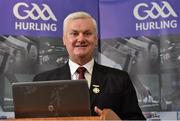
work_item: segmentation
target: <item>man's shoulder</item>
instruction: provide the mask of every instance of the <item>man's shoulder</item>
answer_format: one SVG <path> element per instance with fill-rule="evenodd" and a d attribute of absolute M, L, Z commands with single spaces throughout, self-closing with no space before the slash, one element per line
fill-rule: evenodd
<path fill-rule="evenodd" d="M 103 72 L 107 73 L 118 74 L 120 73 L 126 75 L 128 74 L 126 71 L 115 68 L 107 66 L 101 64 L 97 64 L 97 68 Z"/>
<path fill-rule="evenodd" d="M 62 75 L 60 74 L 64 73 L 66 67 L 67 69 L 66 65 L 62 65 L 64 66 L 59 67 L 49 70 L 42 72 L 41 72 L 36 75 L 35 76 L 33 80 L 34 81 L 35 81 L 50 80 L 57 76 L 58 75 Z"/>
<path fill-rule="evenodd" d="M 128 72 L 122 70 L 107 66 L 103 65 L 97 65 L 100 67 L 97 67 L 99 70 L 96 75 L 100 76 L 104 76 L 102 77 L 105 81 L 106 79 L 106 84 L 108 85 L 112 85 L 117 92 L 117 89 L 119 93 L 120 92 L 129 87 L 130 84 L 131 86 L 131 80 L 129 75 Z M 116 87 L 118 88 L 115 88 Z"/>
<path fill-rule="evenodd" d="M 49 70 L 44 71 L 37 74 L 38 75 L 47 75 L 56 73 L 62 70 L 61 68 L 63 67 L 59 67 Z"/>

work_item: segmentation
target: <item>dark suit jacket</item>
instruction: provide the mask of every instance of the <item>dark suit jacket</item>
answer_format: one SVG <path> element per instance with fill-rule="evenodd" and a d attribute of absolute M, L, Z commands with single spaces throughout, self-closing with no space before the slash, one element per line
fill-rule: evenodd
<path fill-rule="evenodd" d="M 100 65 L 95 62 L 94 65 L 90 89 L 91 109 L 93 115 L 96 115 L 94 111 L 94 106 L 98 106 L 101 109 L 105 108 L 109 108 L 113 110 L 121 119 L 126 120 L 132 119 L 135 120 L 145 120 L 145 119 L 138 105 L 138 103 L 136 93 L 128 74 L 126 72 L 116 69 Z M 54 70 L 44 72 L 36 76 L 35 75 L 34 81 L 56 80 L 62 80 L 71 79 L 70 69 L 68 63 L 63 66 Z M 100 92 L 98 93 L 97 94 L 93 92 L 93 88 L 95 88 L 91 85 L 99 85 Z"/>

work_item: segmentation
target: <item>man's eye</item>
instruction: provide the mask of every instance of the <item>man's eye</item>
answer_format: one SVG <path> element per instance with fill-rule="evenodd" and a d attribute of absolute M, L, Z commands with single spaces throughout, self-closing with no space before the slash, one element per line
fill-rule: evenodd
<path fill-rule="evenodd" d="M 87 36 L 92 35 L 92 33 L 91 32 L 87 32 L 83 34 Z"/>
<path fill-rule="evenodd" d="M 72 32 L 71 35 L 73 36 L 77 36 L 79 34 L 76 32 Z"/>

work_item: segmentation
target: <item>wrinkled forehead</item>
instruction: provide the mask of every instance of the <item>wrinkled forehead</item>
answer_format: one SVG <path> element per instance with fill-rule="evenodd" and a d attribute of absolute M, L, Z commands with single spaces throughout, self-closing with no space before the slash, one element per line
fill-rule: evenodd
<path fill-rule="evenodd" d="M 67 24 L 72 21 L 79 20 L 77 19 L 86 20 L 87 19 L 92 22 L 93 25 L 95 29 L 96 34 L 98 32 L 97 29 L 97 24 L 95 19 L 88 14 L 84 14 L 83 12 L 83 14 L 79 13 L 80 14 L 72 14 L 68 16 L 64 19 L 63 26 L 63 31 L 67 28 Z"/>

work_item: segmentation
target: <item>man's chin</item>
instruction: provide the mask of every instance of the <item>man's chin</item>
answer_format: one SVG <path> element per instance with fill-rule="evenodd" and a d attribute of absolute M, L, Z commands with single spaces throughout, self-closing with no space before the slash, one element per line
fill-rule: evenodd
<path fill-rule="evenodd" d="M 76 57 L 80 58 L 84 58 L 88 55 L 84 54 L 77 54 Z"/>

